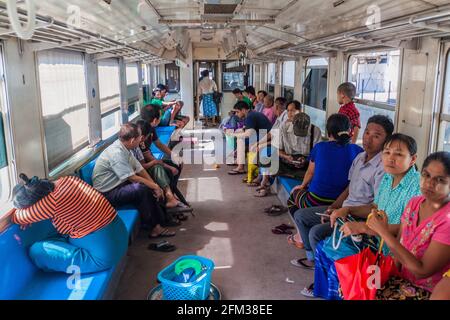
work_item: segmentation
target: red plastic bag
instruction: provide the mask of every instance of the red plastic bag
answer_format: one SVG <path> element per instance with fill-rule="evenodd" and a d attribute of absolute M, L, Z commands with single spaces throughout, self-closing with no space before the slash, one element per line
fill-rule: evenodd
<path fill-rule="evenodd" d="M 364 250 L 357 254 L 335 261 L 335 265 L 337 272 L 343 295 L 345 300 L 375 300 L 377 288 L 379 289 L 392 277 L 398 275 L 397 269 L 393 259 L 389 256 L 385 256 L 380 253 L 373 253 L 369 248 L 365 248 Z"/>

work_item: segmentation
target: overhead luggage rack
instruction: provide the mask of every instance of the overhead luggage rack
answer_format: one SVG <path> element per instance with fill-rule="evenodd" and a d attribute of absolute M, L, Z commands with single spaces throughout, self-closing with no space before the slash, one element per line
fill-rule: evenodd
<path fill-rule="evenodd" d="M 76 28 L 65 23 L 52 18 L 36 14 L 36 26 L 33 34 L 30 40 L 33 42 L 33 51 L 39 51 L 60 48 L 84 52 L 88 54 L 94 54 L 97 60 L 116 57 L 124 57 L 125 62 L 143 61 L 144 63 L 159 64 L 171 63 L 169 61 L 155 54 L 133 46 L 87 30 Z M 7 11 L 7 7 L 5 3 L 0 3 L 0 37 L 18 37 L 12 27 Z M 17 14 L 20 21 L 26 23 L 28 18 L 26 10 L 18 9 Z"/>
<path fill-rule="evenodd" d="M 327 56 L 332 55 L 339 51 L 347 52 L 372 48 L 397 48 L 415 46 L 413 40 L 424 37 L 441 38 L 446 38 L 450 37 L 450 5 L 445 5 L 434 9 L 387 21 L 382 21 L 378 27 L 362 27 L 349 32 L 336 34 L 313 40 L 303 42 L 295 45 L 287 45 L 282 48 L 275 48 L 262 53 L 258 58 L 269 57 L 283 60 L 298 56 L 307 56 L 320 55 Z"/>

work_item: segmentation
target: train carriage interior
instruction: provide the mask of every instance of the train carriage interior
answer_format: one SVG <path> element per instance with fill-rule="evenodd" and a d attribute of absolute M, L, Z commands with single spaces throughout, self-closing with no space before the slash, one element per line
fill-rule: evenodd
<path fill-rule="evenodd" d="M 450 299 L 450 1 L 443 0 L 37 0 L 0 0 L 0 300 L 271 300 Z M 378 266 L 383 261 L 382 287 L 366 288 L 366 283 L 355 275 L 361 266 L 354 260 L 364 254 Z"/>

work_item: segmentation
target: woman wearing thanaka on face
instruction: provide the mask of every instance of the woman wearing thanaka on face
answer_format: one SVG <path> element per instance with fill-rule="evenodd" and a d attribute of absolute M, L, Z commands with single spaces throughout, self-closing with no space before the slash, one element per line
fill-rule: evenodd
<path fill-rule="evenodd" d="M 373 208 L 377 208 L 386 212 L 390 223 L 398 224 L 401 216 L 408 200 L 413 196 L 420 194 L 419 183 L 419 174 L 416 169 L 415 165 L 417 158 L 417 145 L 414 139 L 408 136 L 398 133 L 391 136 L 387 141 L 383 150 L 382 157 L 384 169 L 386 173 L 383 178 L 373 204 L 356 207 L 348 207 L 333 211 L 330 217 L 330 223 L 333 228 L 337 218 L 345 218 L 349 215 L 365 219 Z M 359 228 L 365 228 L 365 224 L 360 222 L 348 222 L 343 227 L 344 230 L 350 231 L 354 234 L 363 233 Z"/>

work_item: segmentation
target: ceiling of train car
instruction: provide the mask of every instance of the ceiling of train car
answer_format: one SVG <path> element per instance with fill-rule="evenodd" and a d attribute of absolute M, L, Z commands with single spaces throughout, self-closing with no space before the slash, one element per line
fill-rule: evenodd
<path fill-rule="evenodd" d="M 39 14 L 52 17 L 59 21 L 67 21 L 79 9 L 82 28 L 128 45 L 132 45 L 160 56 L 164 53 L 186 45 L 187 37 L 196 46 L 204 47 L 222 45 L 229 53 L 238 46 L 243 44 L 249 48 L 253 55 L 261 55 L 305 43 L 315 39 L 364 27 L 371 13 L 367 10 L 371 5 L 379 8 L 382 21 L 413 14 L 449 4 L 447 0 L 277 0 L 114 0 L 35 0 Z M 18 7 L 26 8 L 24 1 Z"/>

